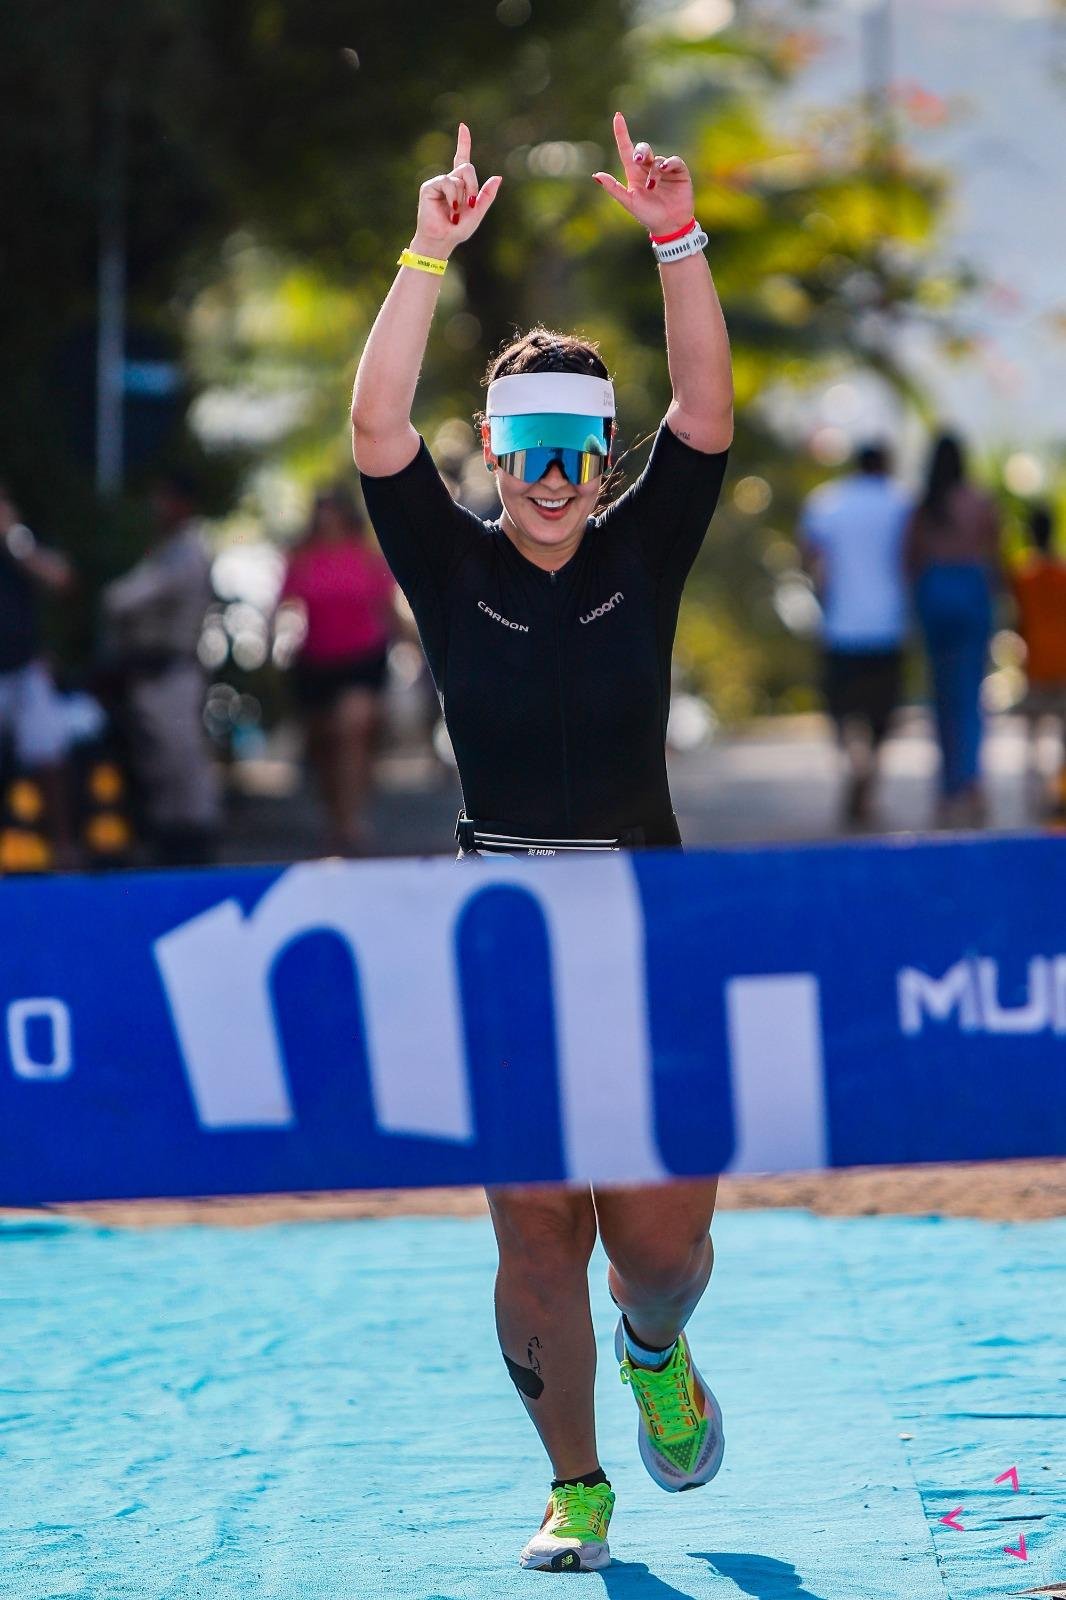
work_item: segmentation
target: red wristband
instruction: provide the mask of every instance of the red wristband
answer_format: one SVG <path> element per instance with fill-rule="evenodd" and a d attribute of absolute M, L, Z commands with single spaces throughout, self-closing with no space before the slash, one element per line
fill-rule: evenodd
<path fill-rule="evenodd" d="M 692 232 L 697 226 L 695 216 L 681 228 L 664 236 L 648 235 L 652 243 L 658 245 L 674 242 Z"/>

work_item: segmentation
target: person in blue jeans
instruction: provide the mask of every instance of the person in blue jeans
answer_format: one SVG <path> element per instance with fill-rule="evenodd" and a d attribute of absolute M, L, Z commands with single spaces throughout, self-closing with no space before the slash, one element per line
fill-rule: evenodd
<path fill-rule="evenodd" d="M 932 448 L 924 495 L 911 518 L 906 537 L 906 561 L 931 670 L 936 726 L 942 761 L 938 821 L 945 826 L 977 826 L 983 821 L 984 807 L 978 774 L 982 731 L 981 690 L 992 624 L 993 592 L 1000 577 L 999 520 L 994 501 L 968 481 L 963 446 L 955 436 L 942 433 Z"/>

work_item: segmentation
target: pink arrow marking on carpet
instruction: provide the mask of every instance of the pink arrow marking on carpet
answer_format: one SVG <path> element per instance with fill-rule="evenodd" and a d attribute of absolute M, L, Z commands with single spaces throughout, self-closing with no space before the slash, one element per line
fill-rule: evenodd
<path fill-rule="evenodd" d="M 1013 1491 L 1018 1493 L 1019 1489 L 1018 1471 L 1016 1466 L 1012 1466 L 1011 1468 L 1001 1474 L 994 1480 L 997 1485 L 1009 1479 L 1011 1482 Z"/>
<path fill-rule="evenodd" d="M 1024 1561 L 1028 1559 L 1024 1534 L 1019 1536 L 1019 1546 L 1017 1549 L 1009 1546 L 1003 1547 L 1004 1552 L 1016 1557 Z"/>
<path fill-rule="evenodd" d="M 965 1531 L 962 1524 L 954 1520 L 964 1509 L 961 1505 L 948 1514 L 941 1516 L 939 1520 L 943 1523 L 959 1531 Z"/>

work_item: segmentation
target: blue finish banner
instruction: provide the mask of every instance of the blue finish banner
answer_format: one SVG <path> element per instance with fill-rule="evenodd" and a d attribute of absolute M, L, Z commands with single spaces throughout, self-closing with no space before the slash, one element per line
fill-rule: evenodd
<path fill-rule="evenodd" d="M 0 882 L 0 1205 L 101 1198 L 561 1180 L 609 1183 L 728 1171 L 779 1171 L 856 1164 L 1060 1155 L 1066 1152 L 1066 838 L 1007 838 L 515 860 L 323 862 L 278 869 Z"/>

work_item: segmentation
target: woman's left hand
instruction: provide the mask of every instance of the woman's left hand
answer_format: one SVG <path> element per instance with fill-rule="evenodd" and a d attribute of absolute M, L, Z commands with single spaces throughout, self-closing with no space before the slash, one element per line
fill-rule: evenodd
<path fill-rule="evenodd" d="M 623 185 L 605 171 L 593 174 L 594 179 L 653 235 L 662 236 L 684 227 L 694 215 L 694 198 L 692 180 L 685 163 L 676 155 L 658 157 L 644 140 L 633 145 L 623 114 L 618 111 L 613 120 L 614 135 L 627 183 Z"/>

